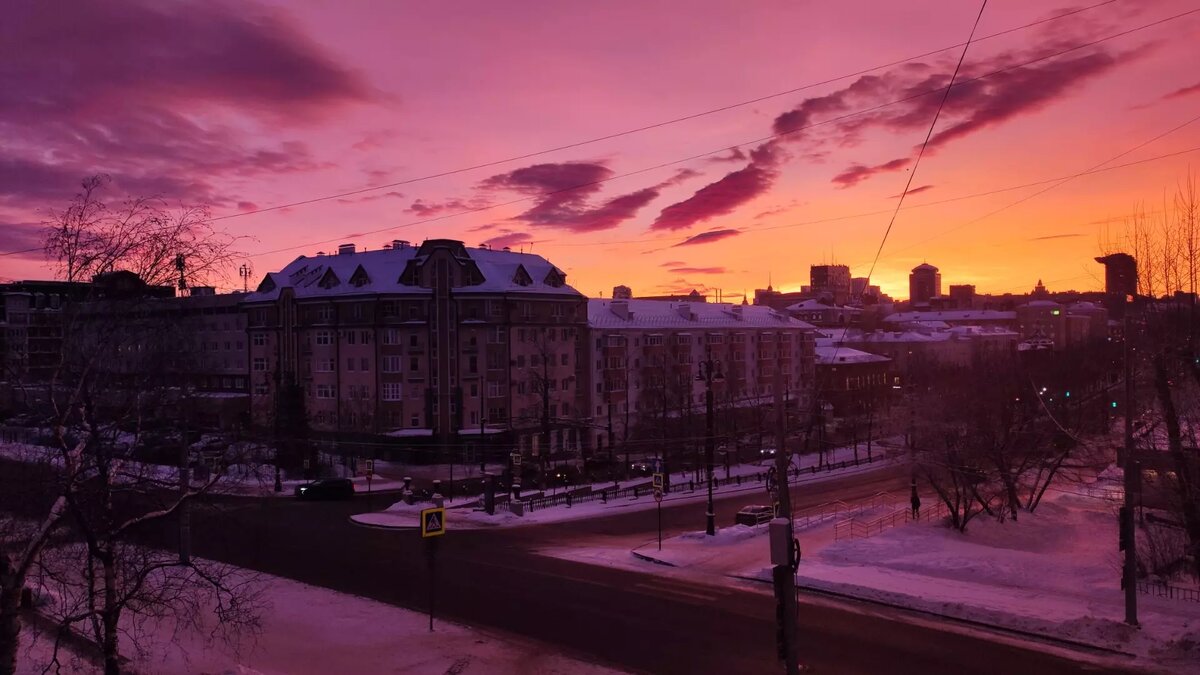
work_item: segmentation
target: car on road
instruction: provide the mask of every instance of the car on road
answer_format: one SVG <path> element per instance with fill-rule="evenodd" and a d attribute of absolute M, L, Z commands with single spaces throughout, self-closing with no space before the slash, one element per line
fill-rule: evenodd
<path fill-rule="evenodd" d="M 320 500 L 325 499 L 350 499 L 354 497 L 355 491 L 352 481 L 344 478 L 331 478 L 329 479 L 320 479 L 296 486 L 295 491 L 295 496 L 300 499 Z"/>
<path fill-rule="evenodd" d="M 773 507 L 764 505 L 751 505 L 743 508 L 735 515 L 735 524 L 754 526 L 770 521 L 774 516 L 774 511 Z"/>
<path fill-rule="evenodd" d="M 647 462 L 635 462 L 630 465 L 631 474 L 645 476 L 653 473 L 653 465 Z"/>
<path fill-rule="evenodd" d="M 764 458 L 773 458 L 776 454 L 776 449 L 771 447 L 770 447 L 760 449 L 760 456 Z"/>

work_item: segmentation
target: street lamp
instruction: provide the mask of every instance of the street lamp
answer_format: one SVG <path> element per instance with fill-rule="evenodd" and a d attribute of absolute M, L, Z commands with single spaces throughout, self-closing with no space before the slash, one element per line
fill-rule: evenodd
<path fill-rule="evenodd" d="M 705 458 L 707 478 L 707 492 L 706 535 L 715 537 L 715 512 L 713 498 L 714 453 L 715 438 L 714 427 L 714 402 L 712 386 L 713 382 L 720 382 L 724 381 L 719 360 L 714 362 L 712 358 L 711 349 L 707 349 L 705 361 L 701 362 L 696 380 L 705 382 L 706 419 Z"/>

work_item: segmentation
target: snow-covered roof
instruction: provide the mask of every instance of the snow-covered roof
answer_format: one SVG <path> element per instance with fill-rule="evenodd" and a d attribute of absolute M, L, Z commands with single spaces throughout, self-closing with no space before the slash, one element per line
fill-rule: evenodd
<path fill-rule="evenodd" d="M 883 322 L 894 323 L 936 321 L 995 321 L 1016 320 L 1016 311 L 990 310 L 940 310 L 938 311 L 912 311 L 895 313 L 884 318 Z"/>
<path fill-rule="evenodd" d="M 858 313 L 862 311 L 860 308 L 845 306 L 838 306 L 825 303 L 817 299 L 807 299 L 788 306 L 787 305 L 786 310 L 791 311 L 811 311 L 838 310 L 843 312 Z"/>
<path fill-rule="evenodd" d="M 1063 305 L 1051 300 L 1034 300 L 1022 305 L 1022 307 L 1031 308 L 1061 308 Z"/>
<path fill-rule="evenodd" d="M 818 345 L 815 349 L 815 357 L 817 365 L 832 365 L 840 363 L 853 363 L 853 364 L 886 362 L 891 360 L 890 358 L 846 347 L 824 346 Z"/>
<path fill-rule="evenodd" d="M 412 260 L 420 261 L 429 254 L 423 253 L 424 247 L 405 246 L 348 253 L 298 257 L 281 270 L 267 274 L 258 290 L 245 296 L 244 302 L 270 301 L 277 298 L 282 287 L 292 287 L 298 299 L 316 297 L 340 297 L 370 294 L 400 294 L 429 295 L 432 289 L 400 282 L 401 275 Z M 479 283 L 459 288 L 456 292 L 487 293 L 526 293 L 571 296 L 579 296 L 579 292 L 565 283 L 565 274 L 546 259 L 534 254 L 463 246 L 458 250 L 467 257 L 459 259 L 475 264 L 482 277 Z"/>
<path fill-rule="evenodd" d="M 811 324 L 793 318 L 767 306 L 724 303 L 699 303 L 647 300 L 636 300 L 588 299 L 588 325 L 593 328 L 656 328 L 669 329 L 692 328 L 698 329 L 737 328 L 769 329 L 780 328 L 810 330 L 814 328 Z"/>

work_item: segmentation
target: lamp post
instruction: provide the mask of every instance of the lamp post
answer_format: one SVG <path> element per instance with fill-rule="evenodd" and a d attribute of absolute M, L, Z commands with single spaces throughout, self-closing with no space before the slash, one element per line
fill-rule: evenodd
<path fill-rule="evenodd" d="M 709 349 L 697 375 L 697 380 L 705 382 L 706 422 L 705 449 L 705 456 L 707 491 L 706 535 L 715 537 L 715 512 L 713 498 L 714 453 L 715 448 L 714 417 L 714 402 L 712 386 L 714 381 L 720 382 L 724 379 L 721 373 L 721 365 L 719 360 L 714 362 L 712 358 L 711 349 Z"/>

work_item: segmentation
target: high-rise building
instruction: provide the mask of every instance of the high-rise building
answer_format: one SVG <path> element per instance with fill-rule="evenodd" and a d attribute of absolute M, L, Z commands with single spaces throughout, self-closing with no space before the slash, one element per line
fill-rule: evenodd
<path fill-rule="evenodd" d="M 850 269 L 847 265 L 829 264 L 825 265 L 811 265 L 810 270 L 810 279 L 811 293 L 818 299 L 827 298 L 837 305 L 842 305 L 850 300 L 851 290 L 851 282 Z"/>
<path fill-rule="evenodd" d="M 1133 257 L 1125 253 L 1116 253 L 1094 259 L 1105 266 L 1105 289 L 1107 294 L 1122 297 L 1137 294 L 1137 263 Z"/>
<path fill-rule="evenodd" d="M 976 293 L 976 287 L 972 284 L 951 284 L 948 289 L 949 291 L 949 297 L 954 308 L 963 309 L 970 309 L 973 305 Z"/>
<path fill-rule="evenodd" d="M 912 270 L 909 279 L 910 291 L 909 296 L 910 304 L 914 306 L 928 305 L 931 299 L 941 295 L 941 276 L 937 267 L 924 262 Z"/>

